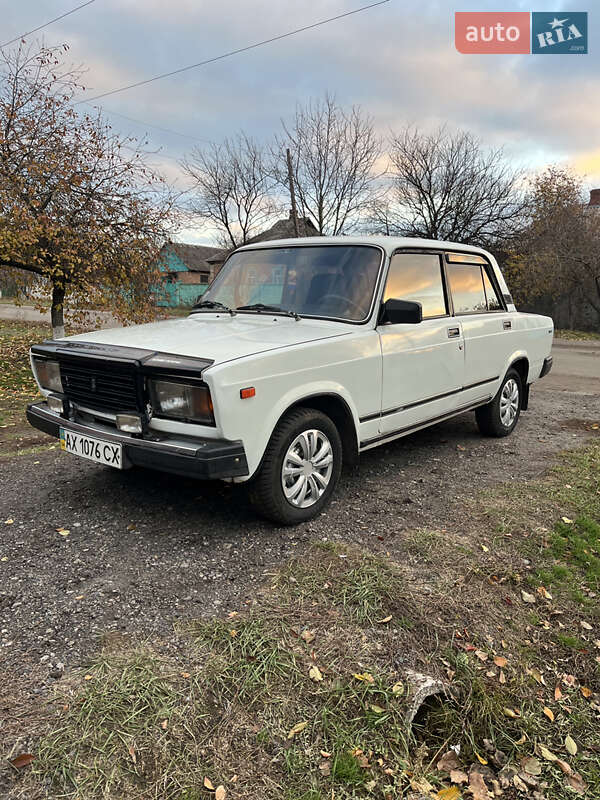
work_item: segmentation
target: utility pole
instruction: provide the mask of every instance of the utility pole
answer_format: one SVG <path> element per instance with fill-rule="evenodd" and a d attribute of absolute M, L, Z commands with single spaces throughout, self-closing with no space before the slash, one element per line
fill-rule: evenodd
<path fill-rule="evenodd" d="M 295 194 L 293 172 L 291 154 L 289 147 L 286 150 L 289 186 L 290 190 L 291 206 L 292 217 L 293 221 L 296 238 L 300 236 Z"/>

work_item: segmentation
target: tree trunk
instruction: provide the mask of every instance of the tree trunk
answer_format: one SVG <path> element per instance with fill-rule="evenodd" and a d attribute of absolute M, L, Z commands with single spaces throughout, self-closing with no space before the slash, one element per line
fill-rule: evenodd
<path fill-rule="evenodd" d="M 51 319 L 52 331 L 52 339 L 57 339 L 64 338 L 65 334 L 64 321 L 64 316 L 63 312 L 64 308 L 65 288 L 62 284 L 53 283 L 52 294 Z"/>

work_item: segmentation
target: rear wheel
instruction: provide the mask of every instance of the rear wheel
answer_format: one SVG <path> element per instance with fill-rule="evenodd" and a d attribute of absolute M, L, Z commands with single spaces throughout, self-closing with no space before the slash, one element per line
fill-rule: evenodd
<path fill-rule="evenodd" d="M 342 445 L 338 430 L 330 418 L 318 410 L 301 408 L 290 412 L 281 420 L 272 435 L 259 470 L 250 487 L 250 499 L 258 513 L 275 522 L 286 525 L 297 524 L 312 518 L 320 513 L 330 501 L 341 471 L 342 457 Z"/>
<path fill-rule="evenodd" d="M 476 419 L 481 433 L 486 436 L 501 437 L 509 435 L 515 428 L 519 418 L 522 404 L 522 382 L 519 373 L 514 369 L 509 369 L 503 380 L 498 392 L 490 403 L 476 410 Z"/>

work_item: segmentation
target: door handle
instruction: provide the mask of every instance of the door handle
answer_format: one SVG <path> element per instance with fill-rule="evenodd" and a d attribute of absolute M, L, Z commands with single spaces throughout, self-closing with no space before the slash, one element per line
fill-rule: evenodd
<path fill-rule="evenodd" d="M 504 330 L 508 330 L 512 328 L 512 322 L 509 320 L 504 320 L 503 323 L 503 328 Z"/>
<path fill-rule="evenodd" d="M 447 329 L 448 338 L 458 338 L 460 335 L 460 328 L 458 327 L 451 327 Z"/>

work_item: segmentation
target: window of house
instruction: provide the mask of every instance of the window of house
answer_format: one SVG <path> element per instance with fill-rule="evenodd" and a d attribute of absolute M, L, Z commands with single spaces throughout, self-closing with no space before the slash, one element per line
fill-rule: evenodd
<path fill-rule="evenodd" d="M 199 280 L 200 284 L 208 284 L 209 282 L 209 273 L 205 272 L 201 272 L 199 278 L 201 279 Z"/>
<path fill-rule="evenodd" d="M 400 253 L 392 256 L 384 296 L 384 301 L 391 298 L 421 303 L 423 319 L 446 315 L 447 311 L 442 279 L 440 258 L 438 254 L 412 253 Z"/>
<path fill-rule="evenodd" d="M 466 264 L 448 263 L 446 268 L 455 314 L 461 314 L 487 311 L 487 303 L 482 274 L 482 266 Z"/>

